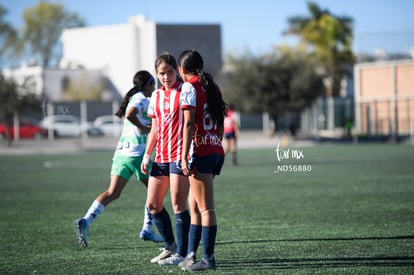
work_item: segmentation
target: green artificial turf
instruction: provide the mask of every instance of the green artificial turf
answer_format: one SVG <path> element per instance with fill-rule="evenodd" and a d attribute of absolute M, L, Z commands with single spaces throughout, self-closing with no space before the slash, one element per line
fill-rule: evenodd
<path fill-rule="evenodd" d="M 414 147 L 407 145 L 378 145 L 323 145 L 299 148 L 291 147 L 278 150 L 285 158 L 278 160 L 275 149 L 251 149 L 239 150 L 239 166 L 233 167 L 229 158 L 215 181 L 215 194 L 218 229 L 216 248 L 217 271 L 202 273 L 231 274 L 306 274 L 310 273 L 333 274 L 406 274 L 414 272 Z M 72 224 L 75 219 L 83 216 L 95 198 L 108 187 L 112 152 L 87 152 L 71 154 L 0 156 L 0 233 L 1 239 L 0 274 L 153 274 L 182 273 L 177 267 L 163 267 L 150 263 L 150 259 L 158 254 L 158 244 L 141 241 L 138 237 L 143 219 L 146 190 L 134 177 L 126 187 L 120 199 L 110 204 L 90 228 L 89 246 L 85 250 L 78 245 Z M 174 224 L 170 200 L 167 195 L 165 203 Z"/>

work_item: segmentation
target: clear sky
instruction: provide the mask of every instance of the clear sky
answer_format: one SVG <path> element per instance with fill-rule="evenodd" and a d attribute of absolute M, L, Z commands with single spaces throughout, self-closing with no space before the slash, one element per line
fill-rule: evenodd
<path fill-rule="evenodd" d="M 253 54 L 270 53 L 272 46 L 286 43 L 290 45 L 296 43 L 296 38 L 283 36 L 282 32 L 288 27 L 287 18 L 297 15 L 308 16 L 307 0 L 258 0 L 254 1 L 242 0 L 177 0 L 173 1 L 161 0 L 49 0 L 49 2 L 61 2 L 69 11 L 76 12 L 85 19 L 88 26 L 126 23 L 129 17 L 141 14 L 158 23 L 221 23 L 223 47 L 224 53 L 232 53 L 241 54 L 247 51 Z M 323 9 L 327 9 L 335 15 L 348 16 L 354 18 L 354 40 L 353 49 L 357 52 L 373 53 L 375 48 L 382 48 L 389 52 L 408 52 L 410 48 L 414 48 L 414 0 L 314 0 Z M 17 28 L 23 25 L 22 13 L 25 8 L 37 4 L 40 0 L 2 0 L 0 4 L 8 10 L 5 20 Z"/>

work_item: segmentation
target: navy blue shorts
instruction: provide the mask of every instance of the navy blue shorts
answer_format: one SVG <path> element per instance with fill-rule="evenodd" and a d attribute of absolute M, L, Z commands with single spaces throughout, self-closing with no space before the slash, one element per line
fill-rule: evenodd
<path fill-rule="evenodd" d="M 235 140 L 236 136 L 235 131 L 233 131 L 229 133 L 225 133 L 224 136 L 225 139 L 230 139 L 234 138 Z"/>
<path fill-rule="evenodd" d="M 224 162 L 224 156 L 222 155 L 216 154 L 213 154 L 204 156 L 193 155 L 192 157 L 192 161 L 191 165 L 193 170 L 198 172 L 200 173 L 204 173 L 216 175 L 219 175 Z"/>
<path fill-rule="evenodd" d="M 151 170 L 150 175 L 154 177 L 165 176 L 170 176 L 170 174 L 173 174 L 184 175 L 179 167 L 178 167 L 176 162 L 164 163 L 158 163 L 154 162 L 153 164 L 152 162 L 152 166 Z"/>

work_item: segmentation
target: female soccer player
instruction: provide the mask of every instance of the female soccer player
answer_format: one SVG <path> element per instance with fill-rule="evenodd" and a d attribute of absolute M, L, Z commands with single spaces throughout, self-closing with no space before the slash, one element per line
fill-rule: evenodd
<path fill-rule="evenodd" d="M 213 183 L 214 176 L 220 173 L 224 160 L 224 153 L 221 141 L 223 136 L 223 123 L 226 112 L 226 105 L 222 98 L 220 90 L 210 74 L 203 72 L 203 60 L 200 54 L 194 50 L 186 50 L 180 56 L 178 60 L 180 74 L 185 82 L 182 88 L 182 108 L 184 112 L 183 147 L 182 156 L 182 170 L 184 174 L 189 176 L 190 190 L 189 205 L 191 213 L 191 223 L 190 227 L 188 251 L 186 259 L 178 265 L 184 270 L 193 271 L 197 270 L 216 269 L 214 251 L 217 229 L 214 200 Z M 195 262 L 195 254 L 201 238 L 203 249 L 203 258 L 200 262 Z M 188 159 L 190 151 L 191 144 L 191 164 Z"/>
<path fill-rule="evenodd" d="M 177 265 L 183 260 L 187 252 L 190 218 L 186 203 L 189 190 L 189 185 L 188 180 L 177 166 L 177 162 L 181 159 L 182 143 L 182 127 L 183 119 L 180 104 L 181 83 L 178 78 L 177 64 L 175 58 L 171 55 L 166 53 L 161 55 L 156 59 L 155 66 L 157 76 L 162 85 L 162 87 L 152 93 L 148 112 L 148 116 L 152 118 L 152 125 L 151 130 L 148 136 L 148 140 L 143 162 L 141 166 L 142 172 L 148 173 L 148 165 L 150 156 L 155 148 L 155 158 L 151 169 L 150 174 L 147 196 L 147 206 L 153 215 L 157 228 L 164 240 L 164 247 L 159 255 L 151 260 L 152 263 L 157 263 L 163 265 Z M 170 217 L 163 205 L 163 201 L 168 189 L 170 188 L 172 207 L 175 214 L 176 224 L 176 233 L 177 243 L 175 243 Z"/>
<path fill-rule="evenodd" d="M 90 207 L 85 216 L 75 221 L 75 226 L 79 243 L 85 247 L 88 245 L 88 233 L 89 227 L 92 223 L 103 211 L 106 206 L 121 195 L 123 189 L 133 174 L 146 186 L 148 185 L 148 175 L 143 174 L 140 169 L 140 166 L 144 155 L 146 136 L 149 131 L 150 121 L 147 116 L 147 111 L 149 103 L 148 98 L 154 89 L 155 80 L 149 72 L 145 71 L 140 71 L 135 74 L 133 81 L 134 87 L 126 94 L 116 115 L 121 118 L 125 116 L 122 133 L 113 157 L 110 185 L 108 189 L 97 197 Z M 164 241 L 159 236 L 155 235 L 152 229 L 152 218 L 151 214 L 147 208 L 145 208 L 144 224 L 140 236 L 141 239 L 159 242 Z"/>
<path fill-rule="evenodd" d="M 225 155 L 230 150 L 232 157 L 232 162 L 234 166 L 238 165 L 237 158 L 237 140 L 239 136 L 240 131 L 239 130 L 236 114 L 234 108 L 234 106 L 230 104 L 229 108 L 228 109 L 227 114 L 224 119 L 224 141 L 223 146 Z"/>

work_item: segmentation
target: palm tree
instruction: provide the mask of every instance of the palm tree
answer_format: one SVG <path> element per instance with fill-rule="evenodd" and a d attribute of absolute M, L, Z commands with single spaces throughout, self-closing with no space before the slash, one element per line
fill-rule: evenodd
<path fill-rule="evenodd" d="M 322 10 L 316 3 L 308 2 L 308 9 L 310 13 L 310 17 L 298 16 L 288 18 L 289 27 L 283 34 L 290 35 L 299 35 L 305 43 L 312 46 L 312 52 L 318 59 L 321 63 L 327 82 L 333 85 L 327 88 L 327 94 L 331 93 L 335 96 L 339 95 L 340 89 L 340 80 L 347 74 L 346 65 L 355 62 L 351 48 L 353 37 L 353 31 L 352 29 L 353 19 L 346 16 L 336 16 L 331 14 L 329 10 Z"/>

